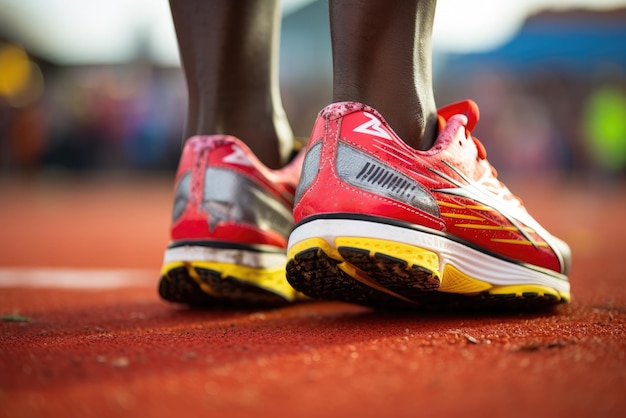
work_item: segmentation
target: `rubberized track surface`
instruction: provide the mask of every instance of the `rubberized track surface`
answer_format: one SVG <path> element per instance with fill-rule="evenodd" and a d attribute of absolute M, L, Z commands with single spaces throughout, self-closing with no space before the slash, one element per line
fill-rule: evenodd
<path fill-rule="evenodd" d="M 624 257 L 626 198 L 623 185 L 609 189 L 575 183 L 563 184 L 535 181 L 511 185 L 523 198 L 536 218 L 573 247 L 574 263 L 572 278 L 573 302 L 550 312 L 424 314 L 380 312 L 341 303 L 306 303 L 273 310 L 192 310 L 162 302 L 157 296 L 156 283 L 169 220 L 171 181 L 121 179 L 112 181 L 33 184 L 0 183 L 0 316 L 0 417 L 216 416 L 235 417 L 313 416 L 406 417 L 424 416 L 619 417 L 626 415 L 626 295 Z"/>

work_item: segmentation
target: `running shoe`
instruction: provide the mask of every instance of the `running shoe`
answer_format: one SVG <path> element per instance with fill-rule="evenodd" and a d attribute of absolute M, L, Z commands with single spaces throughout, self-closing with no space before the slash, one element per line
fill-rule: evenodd
<path fill-rule="evenodd" d="M 285 278 L 286 248 L 289 233 L 293 226 L 292 212 L 294 195 L 301 169 L 303 152 L 281 170 L 270 170 L 258 160 L 245 144 L 232 135 L 194 136 L 185 143 L 176 177 L 172 225 L 170 230 L 171 240 L 165 252 L 159 287 L 160 296 L 169 301 L 204 307 L 250 304 L 278 305 L 293 301 L 297 295 Z"/>
<path fill-rule="evenodd" d="M 312 131 L 296 196 L 294 215 L 296 225 L 289 238 L 287 272 L 289 284 L 312 298 L 344 301 L 379 307 L 418 307 L 549 306 L 570 300 L 570 286 L 567 277 L 571 258 L 568 246 L 550 234 L 529 215 L 520 199 L 513 195 L 497 178 L 496 172 L 487 160 L 485 148 L 470 134 L 479 118 L 478 106 L 470 100 L 439 109 L 439 134 L 432 148 L 426 151 L 415 150 L 404 143 L 375 109 L 360 103 L 346 102 L 333 104 L 321 111 Z"/>

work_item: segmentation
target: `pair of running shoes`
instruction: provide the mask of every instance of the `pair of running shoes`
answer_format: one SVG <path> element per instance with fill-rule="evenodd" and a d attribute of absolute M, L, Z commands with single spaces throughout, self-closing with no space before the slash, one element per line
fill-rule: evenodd
<path fill-rule="evenodd" d="M 471 133 L 480 116 L 475 102 L 463 101 L 438 110 L 439 134 L 431 150 L 417 151 L 404 143 L 375 109 L 361 103 L 347 102 L 331 104 L 320 112 L 307 146 L 284 168 L 272 171 L 262 164 L 242 141 L 229 135 L 193 136 L 185 144 L 176 177 L 171 240 L 165 252 L 159 287 L 161 297 L 169 301 L 204 307 L 263 305 L 276 306 L 304 299 L 345 301 L 378 308 L 521 307 L 549 306 L 570 301 L 569 272 L 571 256 L 567 244 L 550 234 L 528 214 L 521 201 L 498 180 L 496 172 L 487 160 L 485 148 Z"/>

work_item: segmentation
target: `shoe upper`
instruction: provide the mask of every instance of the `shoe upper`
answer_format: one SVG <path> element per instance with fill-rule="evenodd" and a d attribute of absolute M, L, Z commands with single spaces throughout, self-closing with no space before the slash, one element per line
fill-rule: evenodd
<path fill-rule="evenodd" d="M 400 221 L 438 233 L 501 258 L 566 274 L 570 264 L 570 252 L 566 244 L 551 235 L 528 214 L 521 201 L 500 182 L 494 169 L 487 161 L 484 146 L 470 134 L 479 117 L 478 108 L 473 101 L 465 101 L 439 109 L 440 133 L 432 148 L 426 151 L 415 150 L 403 142 L 375 109 L 363 104 L 351 102 L 335 103 L 322 110 L 314 126 L 303 168 L 301 180 L 296 193 L 295 221 L 300 222 L 314 216 L 333 214 L 363 214 Z"/>
<path fill-rule="evenodd" d="M 235 137 L 225 135 L 194 136 L 185 143 L 175 180 L 175 197 L 170 238 L 174 241 L 214 241 L 250 245 L 270 245 L 284 248 L 293 225 L 292 210 L 295 190 L 298 182 L 303 157 L 302 153 L 283 169 L 271 170 L 261 163 L 245 144 Z"/>

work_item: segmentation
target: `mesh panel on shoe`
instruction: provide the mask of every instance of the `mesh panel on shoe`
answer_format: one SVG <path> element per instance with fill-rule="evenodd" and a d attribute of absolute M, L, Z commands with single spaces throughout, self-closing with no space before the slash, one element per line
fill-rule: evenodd
<path fill-rule="evenodd" d="M 318 172 L 320 164 L 321 147 L 323 143 L 319 142 L 308 150 L 304 160 L 300 178 L 295 195 L 295 205 L 299 202 L 301 196 L 310 186 Z"/>
<path fill-rule="evenodd" d="M 265 230 L 273 230 L 286 237 L 290 232 L 293 226 L 293 218 L 291 210 L 268 194 L 262 187 L 246 177 L 229 169 L 210 167 L 206 170 L 202 204 L 202 209 L 209 214 L 209 227 L 211 231 L 221 222 L 229 221 L 239 223 L 255 225 Z"/>
<path fill-rule="evenodd" d="M 344 143 L 339 143 L 337 153 L 337 172 L 343 181 L 355 187 L 405 203 L 435 216 L 439 216 L 439 208 L 437 203 L 429 192 L 416 181 L 380 161 L 367 155 Z"/>
<path fill-rule="evenodd" d="M 189 171 L 184 174 L 176 187 L 175 194 L 172 218 L 174 222 L 178 220 L 183 214 L 187 205 L 189 198 L 190 190 L 191 172 Z"/>

